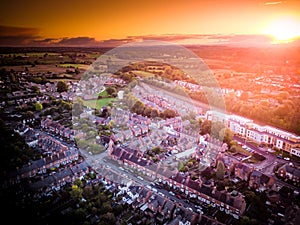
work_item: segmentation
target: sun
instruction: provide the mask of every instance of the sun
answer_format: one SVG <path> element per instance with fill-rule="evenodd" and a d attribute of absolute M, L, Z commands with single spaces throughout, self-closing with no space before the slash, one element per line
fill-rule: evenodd
<path fill-rule="evenodd" d="M 298 37 L 300 37 L 300 22 L 293 18 L 284 18 L 273 21 L 268 28 L 267 28 L 265 33 L 272 36 L 274 40 L 272 41 L 275 43 L 287 43 L 292 42 Z"/>

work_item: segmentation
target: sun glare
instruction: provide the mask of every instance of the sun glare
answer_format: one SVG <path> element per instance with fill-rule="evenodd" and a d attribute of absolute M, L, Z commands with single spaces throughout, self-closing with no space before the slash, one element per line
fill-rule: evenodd
<path fill-rule="evenodd" d="M 284 19 L 280 19 L 275 21 L 271 23 L 269 27 L 266 31 L 266 34 L 273 36 L 274 40 L 274 43 L 287 43 L 291 42 L 296 38 L 300 36 L 300 22 L 299 22 L 292 18 L 286 18 Z"/>

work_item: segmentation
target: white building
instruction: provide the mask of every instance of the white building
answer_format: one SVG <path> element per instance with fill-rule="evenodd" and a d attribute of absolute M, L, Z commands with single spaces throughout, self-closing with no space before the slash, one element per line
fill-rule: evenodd
<path fill-rule="evenodd" d="M 278 129 L 274 127 L 268 126 L 262 126 L 255 123 L 250 119 L 235 115 L 228 115 L 215 111 L 207 111 L 205 117 L 207 119 L 213 121 L 218 121 L 222 122 L 235 134 L 246 138 L 260 144 L 264 143 L 278 148 L 291 153 L 292 154 L 299 156 L 300 142 L 300 136 L 298 136 L 289 132 Z"/>

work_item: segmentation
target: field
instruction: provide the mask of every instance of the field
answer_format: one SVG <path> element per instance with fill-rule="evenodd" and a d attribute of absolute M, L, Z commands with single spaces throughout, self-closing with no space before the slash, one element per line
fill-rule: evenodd
<path fill-rule="evenodd" d="M 66 71 L 66 69 L 61 67 L 57 67 L 54 65 L 50 65 L 50 64 L 48 65 L 37 65 L 33 67 L 31 65 L 27 65 L 11 66 L 1 66 L 0 69 L 5 68 L 6 70 L 10 70 L 12 69 L 17 72 L 24 72 L 26 67 L 28 70 L 28 72 L 33 73 L 45 73 L 50 72 L 59 74 L 61 73 L 65 73 Z"/>
<path fill-rule="evenodd" d="M 149 72 L 143 71 L 134 70 L 131 72 L 138 76 L 145 77 L 154 77 L 154 74 Z"/>
<path fill-rule="evenodd" d="M 108 94 L 106 90 L 101 91 L 98 95 L 99 96 L 104 97 L 108 97 Z"/>
<path fill-rule="evenodd" d="M 92 108 L 96 109 L 100 109 L 104 106 L 106 106 L 115 99 L 113 98 L 102 98 L 104 99 L 100 99 L 90 100 L 84 101 L 84 105 L 89 107 Z"/>
<path fill-rule="evenodd" d="M 81 64 L 77 64 L 66 63 L 62 64 L 58 64 L 57 67 L 68 68 L 77 68 L 87 70 L 89 66 L 90 65 Z"/>

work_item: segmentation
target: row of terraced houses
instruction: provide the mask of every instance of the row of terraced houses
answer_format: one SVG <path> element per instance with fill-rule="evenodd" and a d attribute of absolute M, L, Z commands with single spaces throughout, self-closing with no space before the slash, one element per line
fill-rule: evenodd
<path fill-rule="evenodd" d="M 123 164 L 142 173 L 147 176 L 157 180 L 162 183 L 179 190 L 191 197 L 196 198 L 200 201 L 206 204 L 211 204 L 215 207 L 224 212 L 231 215 L 236 219 L 240 217 L 245 212 L 246 204 L 245 200 L 242 194 L 236 191 L 231 192 L 231 193 L 225 190 L 221 191 L 216 190 L 213 184 L 205 184 L 200 180 L 195 181 L 187 177 L 184 176 L 178 172 L 171 171 L 167 168 L 158 165 L 148 160 L 141 158 L 141 154 L 139 150 L 133 149 L 126 147 L 119 146 L 115 146 L 111 140 L 108 148 L 108 152 L 109 156 L 118 162 L 118 163 Z"/>

